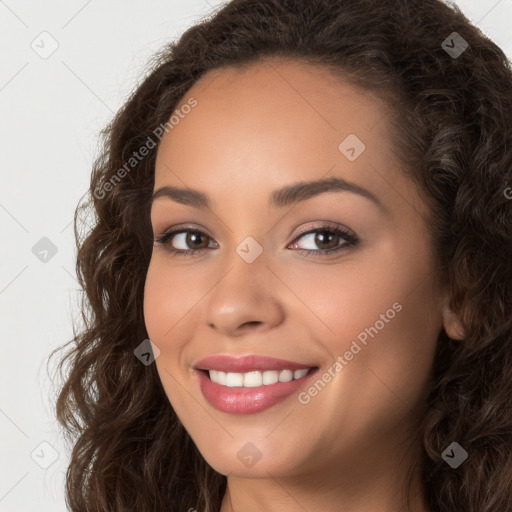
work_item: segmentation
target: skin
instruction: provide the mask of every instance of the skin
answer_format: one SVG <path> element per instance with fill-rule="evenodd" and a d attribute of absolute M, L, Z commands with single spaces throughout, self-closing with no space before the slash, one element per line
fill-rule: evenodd
<path fill-rule="evenodd" d="M 427 389 L 438 334 L 443 327 L 451 338 L 463 338 L 458 318 L 448 309 L 448 297 L 438 284 L 429 251 L 428 212 L 413 182 L 405 177 L 390 145 L 386 109 L 379 99 L 332 76 L 326 69 L 288 60 L 267 59 L 242 70 L 227 68 L 208 73 L 188 91 L 178 109 L 192 96 L 198 105 L 163 137 L 157 153 L 154 190 L 166 185 L 197 189 L 209 195 L 216 205 L 203 210 L 162 197 L 155 200 L 150 213 L 155 238 L 182 222 L 205 233 L 200 256 L 174 256 L 155 243 L 145 285 L 144 314 L 149 337 L 161 352 L 155 362 L 169 401 L 207 462 L 229 480 L 220 512 L 287 511 L 359 512 L 371 510 L 395 512 L 402 509 L 400 491 L 420 453 L 412 435 Z M 319 366 L 320 375 L 329 370 L 337 356 L 343 356 L 360 333 L 374 324 L 397 302 L 403 307 L 364 346 L 308 404 L 301 404 L 295 394 L 265 411 L 244 416 L 219 412 L 202 396 L 193 367 L 201 358 L 214 354 L 265 355 Z M 373 193 L 383 206 L 350 191 L 329 191 L 284 208 L 269 208 L 266 203 L 274 190 L 298 181 L 339 176 Z M 313 251 L 346 245 L 343 237 L 326 246 L 309 235 L 298 238 L 299 231 L 322 227 L 327 222 L 355 231 L 360 243 L 329 255 L 316 255 Z M 352 162 L 337 147 L 350 134 L 356 134 L 367 148 Z M 250 235 L 264 250 L 250 265 L 235 250 Z M 248 443 L 255 445 L 262 458 L 247 468 L 236 455 Z M 421 482 L 414 476 L 412 511 L 428 511 L 421 497 Z M 182 233 L 166 243 L 177 249 L 191 249 Z M 300 248 L 312 250 L 301 255 Z"/>

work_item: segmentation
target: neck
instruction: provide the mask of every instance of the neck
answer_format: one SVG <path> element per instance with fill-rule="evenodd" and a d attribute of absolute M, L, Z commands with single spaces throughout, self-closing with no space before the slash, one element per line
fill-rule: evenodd
<path fill-rule="evenodd" d="M 388 453 L 363 448 L 349 460 L 345 459 L 342 465 L 325 468 L 321 471 L 313 471 L 292 476 L 278 476 L 268 473 L 268 478 L 247 478 L 228 476 L 226 492 L 222 502 L 220 512 L 258 512 L 262 510 L 269 512 L 295 512 L 299 510 L 330 512 L 366 512 L 371 509 L 381 512 L 429 512 L 425 502 L 422 485 L 415 462 L 419 459 L 419 450 L 410 450 L 406 453 L 399 453 L 396 449 Z M 404 490 L 409 478 L 411 479 L 409 507 L 404 502 Z"/>

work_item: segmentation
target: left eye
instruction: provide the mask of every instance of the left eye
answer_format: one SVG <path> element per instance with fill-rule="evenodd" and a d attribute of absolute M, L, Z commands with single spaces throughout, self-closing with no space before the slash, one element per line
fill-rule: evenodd
<path fill-rule="evenodd" d="M 354 246 L 358 243 L 358 239 L 355 235 L 348 231 L 339 227 L 321 226 L 300 234 L 289 246 L 290 247 L 306 254 L 315 253 L 316 255 L 321 254 L 335 253 L 350 246 Z M 210 248 L 217 248 L 217 246 L 208 235 L 201 231 L 189 229 L 178 229 L 173 231 L 164 233 L 161 237 L 154 241 L 163 246 L 166 250 L 174 255 L 195 255 L 202 253 Z M 308 245 L 311 247 L 303 247 L 304 241 L 306 246 Z M 320 249 L 314 249 L 314 244 Z M 214 244 L 212 245 L 207 241 L 209 240 Z"/>
<path fill-rule="evenodd" d="M 331 253 L 357 243 L 357 239 L 349 232 L 340 228 L 323 227 L 325 228 L 317 228 L 302 234 L 292 243 L 292 247 L 308 251 L 306 253 L 314 252 L 322 254 Z M 314 249 L 315 245 L 321 249 Z M 302 240 L 302 244 L 296 241 Z M 340 244 L 344 239 L 345 243 Z"/>

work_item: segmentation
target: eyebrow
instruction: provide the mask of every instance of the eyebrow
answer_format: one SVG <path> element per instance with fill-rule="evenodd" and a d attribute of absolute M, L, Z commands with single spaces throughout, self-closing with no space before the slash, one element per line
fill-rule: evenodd
<path fill-rule="evenodd" d="M 301 181 L 273 191 L 269 200 L 269 206 L 273 208 L 280 208 L 301 202 L 323 193 L 331 192 L 346 191 L 354 193 L 366 198 L 372 201 L 383 210 L 386 211 L 382 203 L 374 194 L 360 186 L 339 177 L 332 177 L 311 181 Z M 201 209 L 211 209 L 215 204 L 207 194 L 190 188 L 181 188 L 170 186 L 163 186 L 154 192 L 151 199 L 151 203 L 157 199 L 163 197 L 168 198 L 176 202 Z"/>

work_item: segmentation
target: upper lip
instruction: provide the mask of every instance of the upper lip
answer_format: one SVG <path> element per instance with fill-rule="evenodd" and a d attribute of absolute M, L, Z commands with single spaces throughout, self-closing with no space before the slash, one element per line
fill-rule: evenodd
<path fill-rule="evenodd" d="M 217 355 L 207 357 L 199 361 L 195 366 L 196 369 L 205 370 L 215 370 L 229 372 L 242 373 L 259 370 L 282 370 L 286 369 L 295 370 L 315 367 L 311 364 L 304 364 L 296 362 L 264 356 L 253 355 L 238 357 L 227 355 Z"/>

